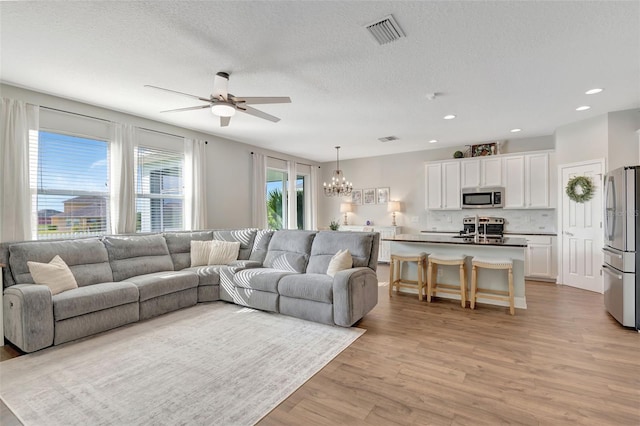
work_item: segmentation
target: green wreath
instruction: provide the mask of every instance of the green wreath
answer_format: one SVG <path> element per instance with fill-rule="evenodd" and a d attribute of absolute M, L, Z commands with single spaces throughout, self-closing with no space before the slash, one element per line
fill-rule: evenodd
<path fill-rule="evenodd" d="M 577 176 L 570 179 L 567 184 L 566 189 L 566 193 L 571 200 L 578 203 L 583 203 L 591 199 L 593 196 L 594 189 L 592 180 L 588 177 L 584 176 Z"/>

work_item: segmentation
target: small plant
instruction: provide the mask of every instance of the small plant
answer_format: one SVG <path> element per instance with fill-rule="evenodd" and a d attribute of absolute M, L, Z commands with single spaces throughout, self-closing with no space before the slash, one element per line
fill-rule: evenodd
<path fill-rule="evenodd" d="M 329 225 L 329 228 L 334 231 L 337 231 L 339 229 L 340 225 L 338 221 L 334 220 L 332 220 Z"/>

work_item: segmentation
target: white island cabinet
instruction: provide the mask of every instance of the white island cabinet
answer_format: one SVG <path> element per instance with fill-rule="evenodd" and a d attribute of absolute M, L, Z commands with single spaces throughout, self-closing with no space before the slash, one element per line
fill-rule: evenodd
<path fill-rule="evenodd" d="M 391 238 L 401 233 L 401 227 L 397 226 L 363 226 L 341 225 L 339 229 L 341 231 L 373 232 L 377 232 L 380 233 L 380 241 L 378 258 L 378 262 L 390 263 L 390 242 L 382 240 L 386 238 Z"/>
<path fill-rule="evenodd" d="M 528 246 L 525 252 L 525 276 L 528 278 L 556 282 L 557 278 L 556 249 L 555 250 L 556 241 L 556 237 L 551 235 L 537 235 L 515 234 L 508 234 L 509 237 L 522 238 L 527 240 Z"/>

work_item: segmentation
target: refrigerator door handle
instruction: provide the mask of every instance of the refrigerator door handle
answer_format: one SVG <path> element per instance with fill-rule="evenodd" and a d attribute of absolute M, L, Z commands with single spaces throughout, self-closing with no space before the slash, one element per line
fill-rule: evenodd
<path fill-rule="evenodd" d="M 618 279 L 618 280 L 622 280 L 623 278 L 624 277 L 620 274 L 613 272 L 609 266 L 607 265 L 602 265 L 603 269 L 604 272 Z"/>
<path fill-rule="evenodd" d="M 606 182 L 604 195 L 605 199 L 605 212 L 604 216 L 605 224 L 605 236 L 608 241 L 612 241 L 614 233 L 616 221 L 616 214 L 615 210 L 616 204 L 615 189 L 615 185 L 613 176 L 607 176 L 607 182 Z M 609 194 L 611 194 L 612 199 L 611 205 L 609 202 Z"/>
<path fill-rule="evenodd" d="M 602 251 L 611 255 L 612 256 L 619 258 L 617 259 L 622 259 L 623 257 L 623 255 L 614 250 L 610 249 L 611 248 L 604 247 L 603 249 L 602 247 Z"/>

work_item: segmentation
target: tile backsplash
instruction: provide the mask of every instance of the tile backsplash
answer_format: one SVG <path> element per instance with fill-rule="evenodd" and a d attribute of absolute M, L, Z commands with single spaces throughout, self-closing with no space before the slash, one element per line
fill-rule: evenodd
<path fill-rule="evenodd" d="M 543 232 L 556 233 L 556 210 L 552 209 L 536 210 L 485 209 L 464 209 L 466 210 L 448 211 L 444 211 L 430 210 L 426 212 L 426 227 L 422 230 L 431 231 L 446 231 L 457 232 L 462 229 L 463 218 L 467 216 L 473 216 L 477 214 L 480 216 L 492 216 L 505 218 L 506 222 L 505 229 L 506 232 Z"/>

